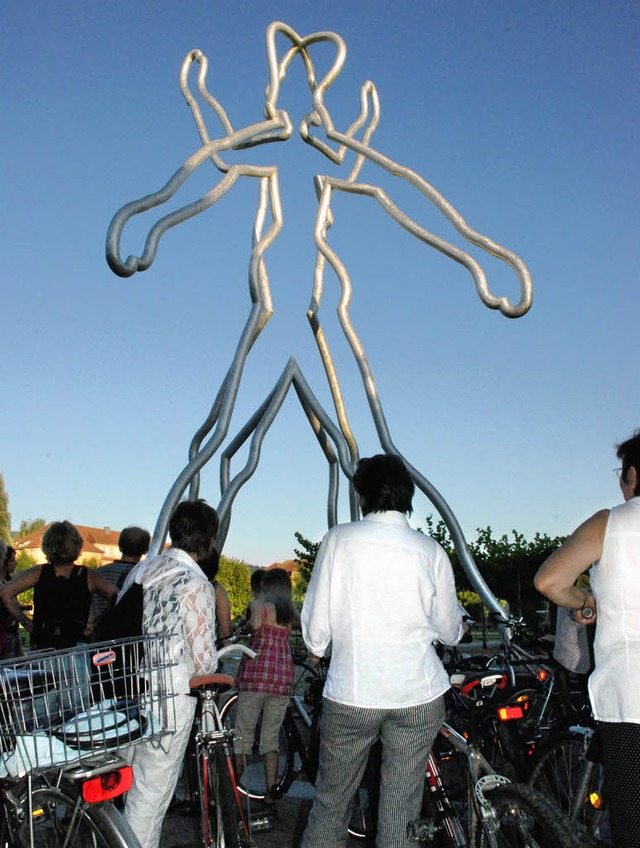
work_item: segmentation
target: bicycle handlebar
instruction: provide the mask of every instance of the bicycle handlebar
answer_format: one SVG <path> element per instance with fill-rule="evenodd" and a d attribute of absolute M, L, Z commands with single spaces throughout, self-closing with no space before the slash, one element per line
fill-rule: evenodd
<path fill-rule="evenodd" d="M 235 644 L 230 644 L 218 650 L 217 655 L 219 660 L 223 659 L 227 656 L 235 654 L 237 655 L 244 654 L 251 659 L 255 659 L 257 657 L 257 653 L 244 644 L 237 643 Z"/>

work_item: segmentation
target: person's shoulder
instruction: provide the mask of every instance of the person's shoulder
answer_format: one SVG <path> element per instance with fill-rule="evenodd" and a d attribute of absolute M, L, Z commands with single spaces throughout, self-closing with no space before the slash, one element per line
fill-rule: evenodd
<path fill-rule="evenodd" d="M 329 549 L 350 540 L 358 540 L 371 534 L 373 530 L 369 522 L 362 520 L 357 520 L 353 521 L 337 524 L 330 528 L 325 535 L 323 539 L 323 545 Z"/>
<path fill-rule="evenodd" d="M 228 592 L 226 588 L 223 584 L 216 580 L 212 584 L 215 593 L 217 597 L 226 598 L 228 599 Z"/>
<path fill-rule="evenodd" d="M 119 576 L 124 573 L 127 573 L 137 564 L 129 562 L 125 563 L 121 561 L 113 561 L 97 568 L 96 571 L 102 576 L 108 579 L 112 576 Z"/>
<path fill-rule="evenodd" d="M 577 528 L 571 536 L 580 538 L 592 535 L 594 532 L 599 535 L 603 535 L 608 523 L 610 517 L 619 507 L 615 507 L 611 509 L 606 508 L 598 511 L 592 515 Z M 621 503 L 620 508 L 626 505 Z"/>
<path fill-rule="evenodd" d="M 432 537 L 416 529 L 408 528 L 408 530 L 411 534 L 411 538 L 414 544 L 430 557 L 439 560 L 444 560 L 448 559 L 448 555 L 446 551 L 439 542 Z"/>

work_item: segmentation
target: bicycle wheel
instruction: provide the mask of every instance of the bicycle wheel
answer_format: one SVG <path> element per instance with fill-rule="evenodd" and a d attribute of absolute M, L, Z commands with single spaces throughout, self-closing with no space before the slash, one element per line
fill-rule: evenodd
<path fill-rule="evenodd" d="M 238 782 L 238 789 L 241 794 L 255 800 L 263 800 L 266 795 L 266 790 L 263 758 L 259 753 L 260 722 L 258 723 L 254 739 L 251 753 L 246 755 L 244 770 Z M 278 772 L 276 786 L 278 790 L 282 790 L 288 783 L 294 764 L 294 753 L 288 736 L 283 725 L 279 733 Z M 235 725 L 237 694 L 233 694 L 224 705 L 221 710 L 221 719 L 225 729 L 233 729 Z"/>
<path fill-rule="evenodd" d="M 562 812 L 575 822 L 583 834 L 594 835 L 602 816 L 602 794 L 600 786 L 600 767 L 585 758 L 585 747 L 583 738 L 563 731 L 551 738 L 540 752 L 534 764 L 529 782 L 533 788 L 552 799 Z"/>
<path fill-rule="evenodd" d="M 305 660 L 294 661 L 294 678 L 292 688 L 292 693 L 304 697 L 311 684 L 314 685 L 319 681 L 323 681 L 323 675 L 317 665 Z"/>
<path fill-rule="evenodd" d="M 485 792 L 485 797 L 493 807 L 495 819 L 478 823 L 475 836 L 475 848 L 582 848 L 584 842 L 580 837 L 573 833 L 569 822 L 565 817 L 559 816 L 557 808 L 547 799 L 529 786 L 521 784 L 506 784 Z"/>
<path fill-rule="evenodd" d="M 43 787 L 32 790 L 32 812 L 31 822 L 27 821 L 21 826 L 20 839 L 22 845 L 33 845 L 33 848 L 62 848 L 68 846 L 75 848 L 136 848 L 139 844 L 133 832 L 125 820 L 112 804 L 106 803 L 93 805 L 85 803 L 77 794 L 74 785 L 63 785 L 59 788 Z M 33 843 L 30 842 L 30 823 L 33 828 Z"/>

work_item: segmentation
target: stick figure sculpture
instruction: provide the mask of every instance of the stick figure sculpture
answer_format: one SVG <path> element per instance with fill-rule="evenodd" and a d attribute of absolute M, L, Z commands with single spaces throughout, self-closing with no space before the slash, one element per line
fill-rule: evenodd
<path fill-rule="evenodd" d="M 335 220 L 331 205 L 335 192 L 363 195 L 374 199 L 389 216 L 413 236 L 462 265 L 469 271 L 481 302 L 509 317 L 521 317 L 531 306 L 531 280 L 526 266 L 516 255 L 471 228 L 456 210 L 423 178 L 374 149 L 370 143 L 380 118 L 378 95 L 373 82 L 365 82 L 360 89 L 360 113 L 346 132 L 336 131 L 323 97 L 340 72 L 346 59 L 346 45 L 337 33 L 319 32 L 302 37 L 282 22 L 273 22 L 266 31 L 269 84 L 265 93 L 265 120 L 235 131 L 222 105 L 207 91 L 207 58 L 197 49 L 188 54 L 180 72 L 180 86 L 200 134 L 201 146 L 158 191 L 124 205 L 114 217 L 107 236 L 107 260 L 114 273 L 125 277 L 149 268 L 155 258 L 162 235 L 170 228 L 204 211 L 221 200 L 241 176 L 257 180 L 258 201 L 249 266 L 249 289 L 252 305 L 233 358 L 208 415 L 190 442 L 189 461 L 167 495 L 154 532 L 152 553 L 161 549 L 171 511 L 189 485 L 192 499 L 198 496 L 200 470 L 218 451 L 226 438 L 248 354 L 274 311 L 265 256 L 285 224 L 280 199 L 277 167 L 225 163 L 223 153 L 291 139 L 293 129 L 288 113 L 278 107 L 279 90 L 294 57 L 301 56 L 312 97 L 313 109 L 302 121 L 299 129 L 302 139 L 333 162 L 342 165 L 349 151 L 355 154 L 354 163 L 344 180 L 319 174 L 314 178 L 318 206 L 314 229 L 316 256 L 312 297 L 307 314 L 328 379 L 336 415 L 337 424 L 317 400 L 293 356 L 258 409 L 220 453 L 221 499 L 218 506 L 221 522 L 217 543 L 220 549 L 227 535 L 234 496 L 256 469 L 262 441 L 292 385 L 329 464 L 328 524 L 336 524 L 339 471 L 351 480 L 358 458 L 357 442 L 349 423 L 335 364 L 319 318 L 327 266 L 332 271 L 342 288 L 337 317 L 358 366 L 378 436 L 384 452 L 401 455 L 391 439 L 371 368 L 348 313 L 352 287 L 348 271 L 328 242 L 328 233 Z M 380 187 L 358 180 L 365 161 L 410 184 L 430 201 L 466 240 L 511 266 L 519 282 L 519 301 L 515 303 L 491 293 L 483 269 L 471 255 L 431 233 L 407 216 Z M 207 195 L 159 219 L 150 229 L 141 256 L 120 257 L 120 238 L 129 218 L 167 202 L 199 167 L 210 161 L 221 176 Z M 441 514 L 450 531 L 459 556 L 480 596 L 496 613 L 502 610 L 482 579 L 470 555 L 457 520 L 439 491 L 405 459 L 417 487 L 424 492 Z M 198 92 L 222 126 L 222 134 L 211 138 L 198 103 L 188 84 L 193 63 L 199 66 L 196 83 Z M 329 42 L 335 49 L 333 64 L 324 78 L 318 82 L 309 49 L 319 42 Z M 250 437 L 249 455 L 244 468 L 231 478 L 231 459 Z M 276 37 L 281 34 L 290 45 L 282 57 L 277 56 Z M 351 520 L 359 517 L 357 500 L 350 486 Z"/>

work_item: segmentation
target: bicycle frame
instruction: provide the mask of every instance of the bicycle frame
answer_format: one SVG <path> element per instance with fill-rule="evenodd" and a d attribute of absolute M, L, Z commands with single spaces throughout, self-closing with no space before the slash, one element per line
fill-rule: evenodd
<path fill-rule="evenodd" d="M 469 741 L 444 721 L 439 732 L 454 748 L 466 757 L 469 786 L 468 811 L 468 833 L 473 835 L 480 819 L 486 820 L 490 818 L 490 806 L 484 797 L 484 791 L 500 784 L 509 782 L 507 778 L 497 774 L 488 761 L 474 743 Z M 445 786 L 441 779 L 437 762 L 432 752 L 428 762 L 426 780 L 430 787 L 435 782 L 441 794 L 440 800 L 445 808 L 455 814 L 453 806 L 448 797 Z M 451 838 L 465 841 L 454 841 L 455 847 L 468 845 L 458 818 L 456 815 L 454 819 L 444 823 Z"/>
<path fill-rule="evenodd" d="M 234 731 L 225 728 L 216 699 L 222 687 L 226 689 L 233 685 L 233 679 L 225 675 L 214 674 L 191 680 L 191 688 L 198 689 L 199 707 L 196 717 L 196 730 L 195 737 L 198 780 L 198 792 L 202 814 L 202 845 L 206 848 L 217 848 L 222 833 L 226 845 L 237 844 L 239 827 L 246 840 L 250 843 L 250 810 L 244 811 L 238 789 L 233 758 L 233 747 Z M 232 653 L 244 653 L 253 658 L 257 655 L 244 645 L 229 645 L 218 652 L 219 658 Z M 212 808 L 216 814 L 216 827 L 214 832 L 210 816 Z M 215 779 L 214 786 L 209 785 L 212 775 Z"/>
<path fill-rule="evenodd" d="M 445 721 L 439 731 L 439 736 L 465 758 L 465 767 L 467 786 L 466 829 L 450 797 L 441 774 L 438 756 L 433 750 L 429 756 L 425 774 L 425 783 L 431 800 L 435 805 L 437 821 L 422 820 L 412 823 L 413 837 L 418 841 L 431 841 L 440 828 L 444 828 L 454 848 L 466 848 L 473 843 L 478 827 L 482 827 L 489 848 L 497 848 L 497 834 L 499 827 L 495 808 L 485 793 L 502 785 L 510 783 L 509 779 L 497 773 L 480 749 L 477 739 L 482 727 L 482 717 L 479 710 L 492 709 L 491 702 L 497 683 L 493 682 L 493 689 L 486 697 L 486 701 L 481 700 L 471 708 L 468 739 Z M 488 680 L 493 681 L 493 675 L 488 675 Z"/>

